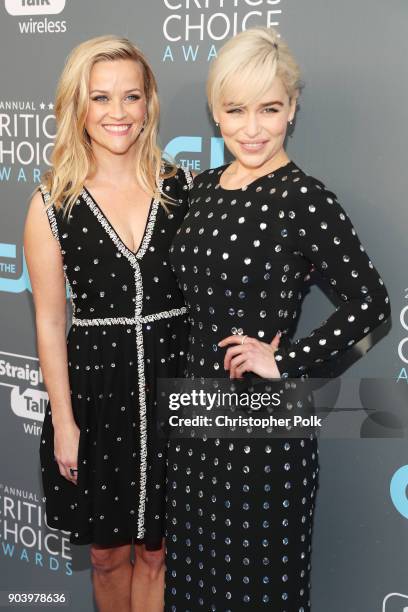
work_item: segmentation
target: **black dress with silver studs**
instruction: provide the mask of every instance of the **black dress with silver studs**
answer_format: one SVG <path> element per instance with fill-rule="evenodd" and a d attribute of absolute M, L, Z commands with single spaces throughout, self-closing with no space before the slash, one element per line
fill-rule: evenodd
<path fill-rule="evenodd" d="M 309 373 L 345 351 L 388 317 L 390 310 L 388 296 L 382 280 L 366 254 L 348 217 L 333 193 L 328 191 L 321 182 L 307 175 L 292 161 L 271 174 L 260 178 L 243 189 L 224 190 L 218 182 L 226 166 L 204 172 L 196 178 L 190 196 L 191 206 L 171 248 L 171 261 L 189 308 L 192 327 L 189 346 L 188 375 L 194 378 L 221 378 L 229 375 L 223 368 L 224 350 L 216 345 L 221 339 L 235 333 L 247 335 L 269 343 L 278 331 L 282 331 L 280 347 L 275 356 L 282 378 L 307 378 Z M 166 610 L 174 612 L 268 610 L 276 612 L 304 612 L 310 610 L 310 569 L 312 528 L 319 467 L 316 437 L 310 436 L 294 438 L 203 438 L 170 440 L 168 453 Z M 296 341 L 292 339 L 312 267 L 329 282 L 340 304 L 332 315 L 308 336 Z"/>
<path fill-rule="evenodd" d="M 188 322 L 183 297 L 169 263 L 169 246 L 188 209 L 188 191 L 192 184 L 191 175 L 179 169 L 177 175 L 161 182 L 161 191 L 175 200 L 167 213 L 158 200 L 152 200 L 142 240 L 137 252 L 132 252 L 124 243 L 89 192 L 83 189 L 68 219 L 51 207 L 47 211 L 52 231 L 60 246 L 73 308 L 73 318 L 67 341 L 69 376 L 74 417 L 80 429 L 77 487 L 61 476 L 54 455 L 54 436 L 50 405 L 46 411 L 40 446 L 40 455 L 48 525 L 71 532 L 71 542 L 77 544 L 118 545 L 133 541 L 144 542 L 149 550 L 160 549 L 164 533 L 165 441 L 157 438 L 155 423 L 155 377 L 175 377 L 184 375 L 188 332 Z M 45 188 L 40 186 L 44 201 L 48 203 L 49 195 Z"/>

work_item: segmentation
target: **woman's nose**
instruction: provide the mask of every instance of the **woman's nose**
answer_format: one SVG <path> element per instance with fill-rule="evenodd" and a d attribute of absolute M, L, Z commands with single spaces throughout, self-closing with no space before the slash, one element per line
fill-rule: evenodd
<path fill-rule="evenodd" d="M 260 127 L 258 118 L 256 114 L 248 114 L 247 119 L 245 127 L 245 131 L 249 138 L 250 137 L 255 137 L 259 132 Z"/>
<path fill-rule="evenodd" d="M 112 118 L 119 119 L 123 118 L 126 114 L 125 108 L 124 108 L 122 100 L 112 100 L 109 113 L 112 117 Z"/>

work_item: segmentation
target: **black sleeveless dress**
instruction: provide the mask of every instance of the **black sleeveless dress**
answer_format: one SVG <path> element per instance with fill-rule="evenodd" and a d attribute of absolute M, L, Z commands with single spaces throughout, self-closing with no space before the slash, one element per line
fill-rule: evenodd
<path fill-rule="evenodd" d="M 176 176 L 162 181 L 161 191 L 175 200 L 167 213 L 157 200 L 152 200 L 142 241 L 136 253 L 128 249 L 87 190 L 83 189 L 67 220 L 51 206 L 47 210 L 52 231 L 60 246 L 73 309 L 73 318 L 67 341 L 69 376 L 74 417 L 80 429 L 78 460 L 78 484 L 74 485 L 60 475 L 54 456 L 54 437 L 50 405 L 46 411 L 40 445 L 40 456 L 48 526 L 71 532 L 70 541 L 75 544 L 95 543 L 103 546 L 118 545 L 131 541 L 144 542 L 149 550 L 160 549 L 164 532 L 165 441 L 157 437 L 155 424 L 156 414 L 155 385 L 156 377 L 175 377 L 184 375 L 188 329 L 185 304 L 168 261 L 169 246 L 188 209 L 188 190 L 192 183 L 190 174 L 179 169 Z M 48 203 L 49 195 L 41 185 L 44 202 Z"/>
<path fill-rule="evenodd" d="M 172 244 L 171 261 L 189 308 L 192 328 L 189 346 L 188 376 L 196 379 L 229 377 L 223 366 L 225 351 L 216 343 L 232 334 L 244 334 L 269 343 L 278 331 L 282 332 L 280 347 L 274 356 L 282 378 L 306 378 L 313 367 L 317 377 L 319 367 L 344 352 L 390 315 L 389 299 L 382 280 L 365 252 L 349 219 L 334 195 L 319 181 L 305 174 L 292 161 L 277 171 L 254 181 L 247 188 L 226 190 L 219 185 L 220 176 L 227 166 L 201 173 L 194 181 L 190 209 Z M 166 610 L 173 612 L 195 612 L 199 610 L 225 612 L 269 610 L 276 612 L 305 612 L 310 609 L 310 580 L 312 531 L 319 467 L 317 442 L 314 436 L 291 438 L 226 438 L 170 439 L 168 457 L 167 510 Z M 292 341 L 312 267 L 324 278 L 333 289 L 338 306 L 333 314 L 307 337 Z"/>

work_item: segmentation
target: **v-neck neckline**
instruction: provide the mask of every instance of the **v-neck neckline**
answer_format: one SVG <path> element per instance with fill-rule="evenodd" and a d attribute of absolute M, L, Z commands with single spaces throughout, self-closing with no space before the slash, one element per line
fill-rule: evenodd
<path fill-rule="evenodd" d="M 146 220 L 142 237 L 138 248 L 134 251 L 128 247 L 106 214 L 88 189 L 84 184 L 81 196 L 82 195 L 85 201 L 97 217 L 100 222 L 102 218 L 105 223 L 101 223 L 105 230 L 113 241 L 115 245 L 129 260 L 141 259 L 146 251 L 149 244 L 155 221 L 157 210 L 159 203 L 157 199 L 151 198 L 148 214 Z M 161 191 L 162 185 L 159 186 Z"/>

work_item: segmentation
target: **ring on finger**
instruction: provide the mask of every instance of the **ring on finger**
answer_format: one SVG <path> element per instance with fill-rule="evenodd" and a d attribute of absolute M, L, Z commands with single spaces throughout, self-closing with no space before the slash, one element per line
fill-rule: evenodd
<path fill-rule="evenodd" d="M 246 335 L 244 335 L 241 340 L 241 345 L 243 345 L 245 343 L 246 339 L 248 336 Z"/>

